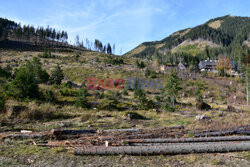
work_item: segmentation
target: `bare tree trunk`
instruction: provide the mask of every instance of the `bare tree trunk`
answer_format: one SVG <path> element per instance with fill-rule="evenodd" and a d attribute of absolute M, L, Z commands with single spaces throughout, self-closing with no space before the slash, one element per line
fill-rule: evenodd
<path fill-rule="evenodd" d="M 46 134 L 8 134 L 10 135 L 6 135 L 1 138 L 0 139 L 5 139 L 9 138 L 14 139 L 33 139 L 47 137 L 49 136 Z"/>
<path fill-rule="evenodd" d="M 96 133 L 96 130 L 59 130 L 53 129 L 52 131 L 51 129 L 51 134 L 56 136 L 63 135 L 71 135 L 69 134 L 74 135 L 81 134 L 92 133 Z"/>
<path fill-rule="evenodd" d="M 124 141 L 130 144 L 131 143 L 182 143 L 199 142 L 213 142 L 230 141 L 250 141 L 250 136 L 226 136 L 224 137 L 212 137 L 194 138 L 164 138 L 146 139 L 136 139 L 126 140 Z"/>
<path fill-rule="evenodd" d="M 246 151 L 250 151 L 250 142 L 248 141 L 246 142 L 220 142 L 212 143 L 214 142 L 208 143 L 193 143 L 191 144 L 187 143 L 183 143 L 167 144 L 163 146 L 133 146 L 111 147 L 105 147 L 101 146 L 89 147 L 83 147 L 77 148 L 74 150 L 74 154 L 77 155 L 117 155 L 121 154 L 134 155 L 162 155 L 160 154 L 169 155 L 181 154 L 196 153 L 223 153 L 227 152 Z"/>
<path fill-rule="evenodd" d="M 230 135 L 237 134 L 246 135 L 250 135 L 250 125 L 242 127 L 240 127 L 235 129 L 223 130 L 219 131 L 207 132 L 199 132 L 194 134 L 194 137 L 199 137 L 214 136 L 219 136 Z"/>

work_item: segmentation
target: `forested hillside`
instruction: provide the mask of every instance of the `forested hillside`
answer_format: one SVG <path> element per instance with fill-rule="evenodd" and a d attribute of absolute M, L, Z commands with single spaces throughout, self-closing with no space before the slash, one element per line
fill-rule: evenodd
<path fill-rule="evenodd" d="M 49 27 L 49 26 L 46 28 L 42 27 L 38 27 L 36 28 L 33 26 L 27 25 L 21 26 L 21 25 L 7 19 L 0 18 L 0 39 L 3 40 L 9 39 L 24 40 L 28 40 L 32 41 L 33 39 L 36 43 L 36 41 L 49 40 L 53 40 L 64 42 L 62 41 L 67 41 L 68 37 L 68 35 L 66 31 L 56 31 L 56 30 Z"/>
<path fill-rule="evenodd" d="M 225 55 L 231 59 L 237 61 L 242 61 L 249 54 L 250 38 L 250 17 L 237 17 L 229 15 L 225 16 L 212 19 L 205 23 L 201 25 L 197 26 L 193 28 L 188 28 L 174 33 L 166 38 L 159 41 L 149 42 L 145 42 L 126 54 L 126 56 L 131 56 L 141 58 L 154 59 L 158 59 L 160 64 L 164 64 L 168 63 L 175 64 L 181 59 L 198 59 L 198 60 L 210 58 L 211 59 L 217 59 L 221 55 Z"/>
<path fill-rule="evenodd" d="M 9 49 L 31 50 L 40 50 L 47 49 L 60 48 L 71 47 L 67 45 L 67 43 L 68 35 L 66 31 L 62 30 L 62 31 L 57 30 L 48 26 L 47 28 L 41 27 L 35 27 L 31 25 L 25 25 L 17 24 L 16 22 L 6 19 L 0 18 L 0 48 Z"/>

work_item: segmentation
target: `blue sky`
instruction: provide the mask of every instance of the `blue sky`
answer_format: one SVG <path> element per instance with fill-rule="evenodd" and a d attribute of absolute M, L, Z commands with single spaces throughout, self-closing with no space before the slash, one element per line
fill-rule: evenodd
<path fill-rule="evenodd" d="M 66 30 L 69 34 L 69 42 L 74 43 L 75 36 L 79 34 L 81 40 L 89 39 L 90 40 L 98 39 L 105 43 L 109 42 L 116 45 L 116 54 L 120 54 L 122 48 L 122 54 L 132 49 L 141 43 L 147 41 L 161 40 L 176 31 L 201 24 L 212 18 L 222 16 L 229 14 L 236 16 L 250 16 L 250 0 L 0 0 L 0 17 L 7 18 L 25 24 L 30 24 L 36 26 L 40 25 L 46 27 L 49 25 L 59 30 Z"/>

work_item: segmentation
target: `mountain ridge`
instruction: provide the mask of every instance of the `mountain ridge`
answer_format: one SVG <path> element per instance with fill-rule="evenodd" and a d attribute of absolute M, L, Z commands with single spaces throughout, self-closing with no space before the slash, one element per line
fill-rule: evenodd
<path fill-rule="evenodd" d="M 225 16 L 219 17 L 211 19 L 204 23 L 200 25 L 196 26 L 192 28 L 186 28 L 175 32 L 159 41 L 144 42 L 125 54 L 123 55 L 130 57 L 146 58 L 151 57 L 156 53 L 163 52 L 172 51 L 172 49 L 177 47 L 183 42 L 187 40 L 192 40 L 190 41 L 199 40 L 208 41 L 213 43 L 214 45 L 218 45 L 223 51 L 220 52 L 226 53 L 230 55 L 235 54 L 229 50 L 234 50 L 233 48 L 240 46 L 245 47 L 244 45 L 249 46 L 250 36 L 250 17 L 244 17 L 227 15 Z M 242 49 L 245 50 L 247 49 Z"/>

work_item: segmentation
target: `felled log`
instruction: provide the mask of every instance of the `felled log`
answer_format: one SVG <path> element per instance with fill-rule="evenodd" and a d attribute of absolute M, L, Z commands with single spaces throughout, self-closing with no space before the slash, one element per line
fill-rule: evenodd
<path fill-rule="evenodd" d="M 137 139 L 127 140 L 123 141 L 130 144 L 131 143 L 182 143 L 199 142 L 213 142 L 230 141 L 250 141 L 250 136 L 225 136 L 223 137 L 211 137 L 193 138 L 164 138 L 146 139 Z"/>
<path fill-rule="evenodd" d="M 214 136 L 218 136 L 233 135 L 250 135 L 250 125 L 246 126 L 233 129 L 225 130 L 218 131 L 206 132 L 199 132 L 194 134 L 195 137 L 199 137 Z"/>
<path fill-rule="evenodd" d="M 92 146 L 92 144 L 90 142 L 86 141 L 82 142 L 84 141 L 49 141 L 47 142 L 38 143 L 35 145 L 39 146 L 48 147 L 58 147 L 62 146 L 69 147 L 78 147 L 83 145 L 88 146 Z"/>
<path fill-rule="evenodd" d="M 1 138 L 4 139 L 10 138 L 13 139 L 34 139 L 46 137 L 49 135 L 45 134 L 7 134 L 9 135 L 5 135 L 5 136 Z"/>
<path fill-rule="evenodd" d="M 170 127 L 158 129 L 134 129 L 136 128 L 128 129 L 116 129 L 100 130 L 87 130 L 89 129 L 85 130 L 66 130 L 52 129 L 51 132 L 52 135 L 76 135 L 80 134 L 95 133 L 105 133 L 122 132 L 129 132 L 134 133 L 142 131 L 156 131 L 164 129 L 182 129 L 185 127 L 181 126 L 172 126 Z"/>
<path fill-rule="evenodd" d="M 170 144 L 162 146 L 136 146 L 106 147 L 102 146 L 84 147 L 79 147 L 74 149 L 74 154 L 77 155 L 117 155 L 121 154 L 134 155 L 163 155 L 161 154 L 168 155 L 182 154 L 195 153 L 223 153 L 227 152 L 246 151 L 250 151 L 250 143 L 249 141 L 246 141 L 242 142 L 220 142 L 212 143 L 214 142 L 204 143 L 180 143 Z"/>
<path fill-rule="evenodd" d="M 95 130 L 62 130 L 52 129 L 51 132 L 51 134 L 56 136 L 65 135 L 75 135 L 84 134 L 93 133 L 91 134 L 98 132 Z"/>
<path fill-rule="evenodd" d="M 120 132 L 129 132 L 133 133 L 134 132 L 138 132 L 142 130 L 140 129 L 111 129 L 107 130 L 99 130 L 96 132 L 101 133 L 105 133 Z"/>

